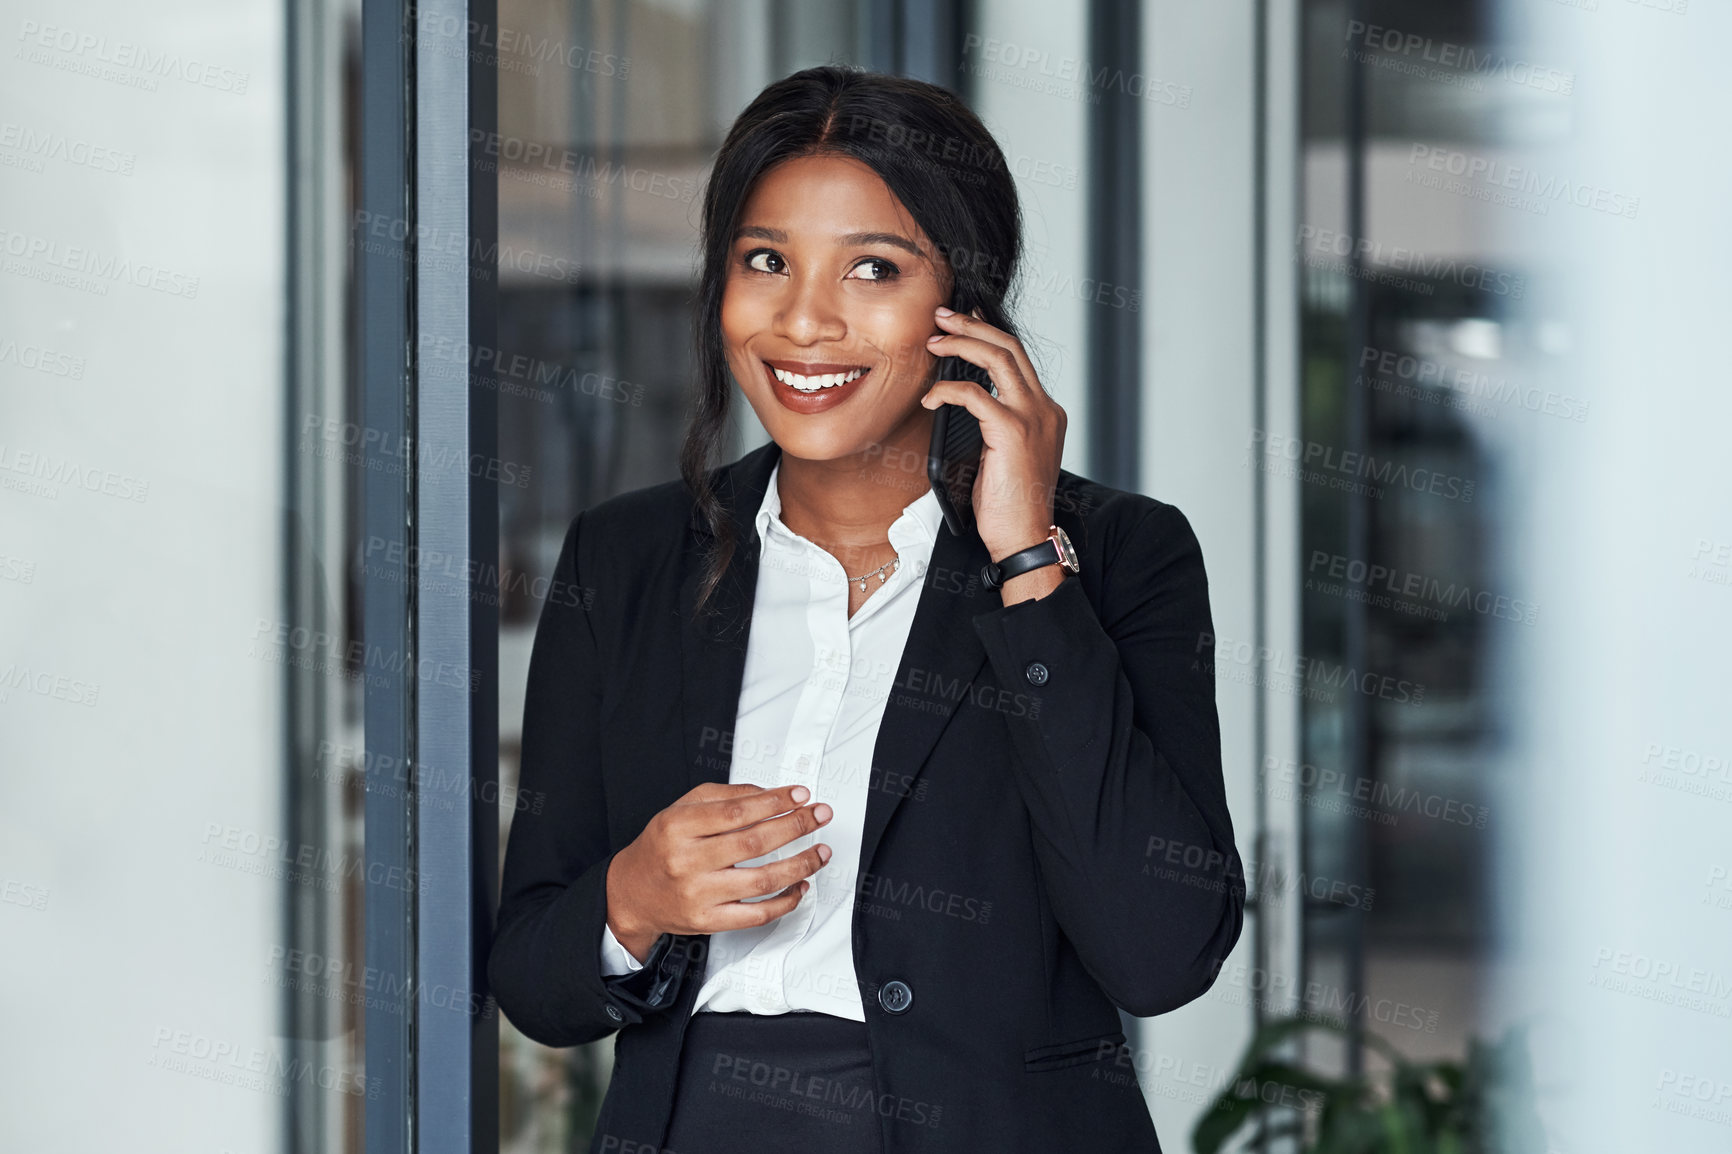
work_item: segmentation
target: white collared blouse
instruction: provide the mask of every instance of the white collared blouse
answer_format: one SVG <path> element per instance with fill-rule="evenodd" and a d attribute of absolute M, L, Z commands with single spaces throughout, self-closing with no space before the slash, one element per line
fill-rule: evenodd
<path fill-rule="evenodd" d="M 901 562 L 850 619 L 847 576 L 837 559 L 781 522 L 777 462 L 754 520 L 762 546 L 732 749 L 729 781 L 772 788 L 800 783 L 835 811 L 830 823 L 740 867 L 758 866 L 800 853 L 821 839 L 833 853 L 795 909 L 764 926 L 718 932 L 710 936 L 708 967 L 693 1009 L 780 1014 L 807 1009 L 864 1022 L 852 951 L 852 912 L 867 801 L 874 777 L 872 754 L 942 521 L 941 507 L 930 489 L 906 506 L 888 532 Z M 600 950 L 604 975 L 619 975 L 642 968 L 606 928 Z"/>

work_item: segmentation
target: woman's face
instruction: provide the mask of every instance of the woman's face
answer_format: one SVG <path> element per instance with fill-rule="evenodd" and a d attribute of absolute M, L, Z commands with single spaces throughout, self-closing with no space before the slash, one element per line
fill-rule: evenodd
<path fill-rule="evenodd" d="M 813 460 L 842 460 L 906 438 L 911 428 L 927 429 L 932 415 L 917 403 L 933 382 L 937 361 L 927 350 L 926 339 L 938 331 L 933 314 L 949 294 L 948 270 L 942 258 L 902 204 L 871 168 L 851 158 L 829 155 L 788 159 L 762 175 L 747 200 L 732 244 L 721 309 L 721 324 L 730 368 L 761 423 L 787 456 Z"/>

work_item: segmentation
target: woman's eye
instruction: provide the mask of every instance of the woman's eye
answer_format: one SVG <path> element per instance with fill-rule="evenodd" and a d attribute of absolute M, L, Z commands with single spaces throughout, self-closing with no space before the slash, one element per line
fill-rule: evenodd
<path fill-rule="evenodd" d="M 892 262 L 879 258 L 870 258 L 855 266 L 849 275 L 861 274 L 857 279 L 880 281 L 891 279 L 899 274 L 899 269 Z"/>
<path fill-rule="evenodd" d="M 755 250 L 746 256 L 746 266 L 753 271 L 769 273 L 780 273 L 783 269 L 784 263 L 779 255 L 769 250 Z"/>

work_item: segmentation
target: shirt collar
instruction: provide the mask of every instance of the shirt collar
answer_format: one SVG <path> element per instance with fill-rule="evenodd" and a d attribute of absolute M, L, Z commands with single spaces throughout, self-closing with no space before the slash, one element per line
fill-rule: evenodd
<path fill-rule="evenodd" d="M 910 502 L 889 529 L 890 542 L 900 551 L 914 545 L 923 545 L 928 553 L 937 540 L 938 531 L 943 519 L 942 510 L 932 489 L 928 485 L 919 497 Z M 781 504 L 778 488 L 779 460 L 772 468 L 754 523 L 761 542 L 767 547 L 772 523 L 790 536 L 794 536 L 780 520 Z"/>

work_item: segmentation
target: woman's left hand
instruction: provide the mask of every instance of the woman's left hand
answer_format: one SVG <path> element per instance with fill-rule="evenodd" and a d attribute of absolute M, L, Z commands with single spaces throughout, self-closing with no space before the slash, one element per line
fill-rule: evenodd
<path fill-rule="evenodd" d="M 971 381 L 936 381 L 921 403 L 929 409 L 944 403 L 958 404 L 978 418 L 984 444 L 973 496 L 977 529 L 993 562 L 1043 541 L 1053 523 L 1053 499 L 1061 462 L 1067 414 L 1043 389 L 1031 361 L 1018 340 L 981 319 L 940 307 L 935 317 L 942 332 L 928 339 L 928 350 L 935 356 L 955 356 L 986 369 L 997 391 L 996 398 Z"/>

